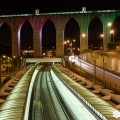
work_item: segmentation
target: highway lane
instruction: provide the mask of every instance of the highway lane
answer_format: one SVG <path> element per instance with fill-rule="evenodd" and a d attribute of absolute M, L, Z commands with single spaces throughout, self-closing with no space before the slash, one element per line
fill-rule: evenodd
<path fill-rule="evenodd" d="M 96 75 L 96 78 L 100 79 L 101 81 L 98 82 L 104 83 L 105 86 L 116 91 L 116 92 L 120 92 L 120 84 L 119 86 L 120 80 L 120 76 L 117 75 L 112 73 L 97 66 L 94 67 L 94 65 L 86 62 L 82 60 L 81 60 L 77 58 L 79 57 L 71 56 L 69 57 L 69 61 L 74 62 L 75 62 L 75 65 L 79 66 L 79 67 L 85 71 L 87 71 L 85 72 L 94 75 L 92 76 Z"/>

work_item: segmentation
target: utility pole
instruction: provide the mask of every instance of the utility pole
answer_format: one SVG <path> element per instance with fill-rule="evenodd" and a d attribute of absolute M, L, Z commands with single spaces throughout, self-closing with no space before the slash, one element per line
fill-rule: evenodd
<path fill-rule="evenodd" d="M 96 78 L 96 59 L 94 58 L 93 57 L 94 61 L 94 83 L 96 84 L 97 83 Z"/>
<path fill-rule="evenodd" d="M 94 76 L 94 84 L 97 84 L 96 73 L 96 61 L 98 58 L 98 57 L 97 53 L 94 53 L 93 51 L 92 55 L 94 67 L 94 72 L 93 70 L 94 74 L 93 72 Z"/>

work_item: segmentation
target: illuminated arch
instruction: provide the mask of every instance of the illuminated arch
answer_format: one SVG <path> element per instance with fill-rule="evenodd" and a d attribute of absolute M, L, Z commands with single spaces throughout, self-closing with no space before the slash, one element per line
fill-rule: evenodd
<path fill-rule="evenodd" d="M 12 56 L 12 38 L 10 26 L 6 23 L 8 22 L 2 22 L 0 25 L 0 46 L 1 44 L 0 49 L 1 47 L 0 52 L 1 50 L 0 54 L 3 55 L 3 54 L 8 56 Z"/>
<path fill-rule="evenodd" d="M 64 33 L 64 41 L 65 43 L 68 39 L 72 44 L 71 43 L 72 46 L 72 54 L 79 54 L 80 46 L 80 30 L 79 25 L 74 18 L 70 18 L 72 19 L 69 19 L 65 26 Z M 66 44 L 66 46 L 67 48 L 64 48 L 64 53 L 67 53 L 66 49 L 68 50 L 68 46 L 70 46 Z M 65 45 L 63 46 L 65 47 Z M 70 52 L 69 53 L 70 55 Z"/>
<path fill-rule="evenodd" d="M 88 29 L 88 45 L 90 49 L 101 49 L 101 48 L 103 45 L 103 37 L 102 39 L 100 35 L 103 34 L 103 25 L 101 21 L 98 17 L 94 17 L 90 23 Z"/>
<path fill-rule="evenodd" d="M 33 30 L 31 25 L 29 21 L 27 20 L 23 22 L 20 26 L 18 32 L 18 51 L 19 55 L 18 53 L 19 57 L 21 54 L 21 50 L 24 50 L 33 49 Z"/>
<path fill-rule="evenodd" d="M 54 23 L 49 19 L 47 19 L 44 24 L 42 28 L 42 36 L 41 34 L 42 38 L 42 52 L 47 52 L 45 51 L 51 50 L 55 51 L 56 49 L 56 31 Z"/>

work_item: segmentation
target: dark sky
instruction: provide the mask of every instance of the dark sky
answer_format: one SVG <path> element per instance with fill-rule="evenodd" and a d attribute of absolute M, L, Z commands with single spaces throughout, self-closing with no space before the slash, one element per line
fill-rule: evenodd
<path fill-rule="evenodd" d="M 16 0 L 12 1 L 10 0 L 2 0 L 0 3 L 0 14 L 13 14 L 30 13 L 34 13 L 35 9 L 39 9 L 41 13 L 50 12 L 54 12 L 71 11 L 81 11 L 82 7 L 85 6 L 86 6 L 87 10 L 95 10 L 116 9 L 120 9 L 120 0 Z"/>

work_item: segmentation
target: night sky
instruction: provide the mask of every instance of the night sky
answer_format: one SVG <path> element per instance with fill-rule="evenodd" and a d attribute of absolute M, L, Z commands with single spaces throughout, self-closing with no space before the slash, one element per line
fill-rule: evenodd
<path fill-rule="evenodd" d="M 120 9 L 120 0 L 16 0 L 12 1 L 8 0 L 2 0 L 0 3 L 0 14 L 13 14 L 30 13 L 34 13 L 35 9 L 39 9 L 41 13 L 50 12 L 54 12 L 71 11 L 81 11 L 82 7 L 85 6 L 87 7 L 87 10 L 94 10 L 111 9 Z"/>

